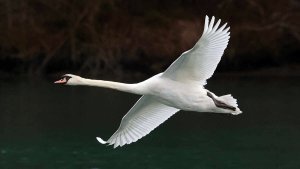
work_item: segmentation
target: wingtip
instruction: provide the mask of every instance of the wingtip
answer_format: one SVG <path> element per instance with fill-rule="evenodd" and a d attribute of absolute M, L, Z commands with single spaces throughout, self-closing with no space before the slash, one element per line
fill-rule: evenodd
<path fill-rule="evenodd" d="M 205 17 L 205 23 L 207 23 L 208 24 L 209 20 L 209 18 L 207 14 Z M 207 26 L 208 26 L 208 25 L 207 25 Z"/>
<path fill-rule="evenodd" d="M 97 141 L 102 144 L 106 144 L 107 142 L 100 138 L 101 137 L 96 137 Z"/>
<path fill-rule="evenodd" d="M 224 32 L 228 32 L 230 30 L 230 26 L 228 27 L 224 30 Z"/>
<path fill-rule="evenodd" d="M 203 34 L 205 34 L 206 33 L 208 29 L 209 18 L 206 14 L 205 16 L 204 29 Z"/>

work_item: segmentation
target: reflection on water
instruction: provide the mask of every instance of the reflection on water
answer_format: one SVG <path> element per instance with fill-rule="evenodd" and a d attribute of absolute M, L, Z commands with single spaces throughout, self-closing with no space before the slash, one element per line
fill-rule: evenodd
<path fill-rule="evenodd" d="M 98 144 L 95 137 L 100 136 L 107 139 L 117 128 L 122 117 L 139 97 L 137 96 L 101 88 L 58 86 L 44 80 L 0 80 L 0 169 L 20 168 L 24 169 L 35 168 L 44 169 L 61 168 L 68 169 L 83 168 L 87 169 L 114 168 L 171 168 L 231 168 L 297 168 L 300 164 L 299 160 L 300 144 L 300 125 L 299 121 L 300 115 L 298 108 L 300 91 L 300 78 L 268 79 L 240 78 L 226 78 L 218 77 L 209 81 L 208 89 L 219 95 L 230 93 L 238 99 L 239 105 L 244 113 L 238 116 L 181 111 L 146 137 L 133 144 L 116 149 Z"/>

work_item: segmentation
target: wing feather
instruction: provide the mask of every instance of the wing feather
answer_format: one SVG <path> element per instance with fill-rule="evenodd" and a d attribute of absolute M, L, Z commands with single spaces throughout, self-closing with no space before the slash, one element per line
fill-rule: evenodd
<path fill-rule="evenodd" d="M 185 81 L 183 82 L 191 81 L 201 82 L 202 86 L 206 84 L 206 80 L 212 76 L 227 46 L 230 36 L 229 29 L 231 28 L 229 27 L 225 29 L 227 22 L 220 27 L 219 27 L 221 22 L 220 18 L 214 26 L 215 21 L 215 17 L 212 17 L 211 21 L 206 15 L 205 19 L 204 30 L 202 35 L 198 42 L 197 42 L 193 48 L 185 52 L 175 61 L 171 65 L 163 74 L 162 76 L 168 78 L 179 81 Z"/>
<path fill-rule="evenodd" d="M 121 123 L 117 131 L 106 141 L 101 141 L 102 144 L 107 143 L 110 145 L 114 145 L 114 148 L 135 142 L 149 133 L 174 114 L 180 110 L 175 108 L 167 106 L 157 101 L 150 96 L 142 96 L 137 102 L 122 119 Z M 103 140 L 98 138 L 97 138 L 99 140 Z"/>

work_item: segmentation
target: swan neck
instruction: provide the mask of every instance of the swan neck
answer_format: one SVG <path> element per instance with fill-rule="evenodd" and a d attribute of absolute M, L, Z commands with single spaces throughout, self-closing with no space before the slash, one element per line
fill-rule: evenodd
<path fill-rule="evenodd" d="M 143 94 L 143 93 L 139 84 L 130 84 L 115 82 L 102 80 L 84 79 L 80 85 L 84 85 L 91 86 L 107 88 L 121 91 L 126 92 L 137 94 Z"/>

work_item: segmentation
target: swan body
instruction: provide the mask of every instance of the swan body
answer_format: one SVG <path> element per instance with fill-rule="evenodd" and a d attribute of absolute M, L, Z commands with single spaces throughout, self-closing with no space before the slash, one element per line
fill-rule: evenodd
<path fill-rule="evenodd" d="M 149 133 L 174 114 L 180 110 L 203 112 L 225 113 L 237 115 L 243 112 L 238 108 L 237 101 L 230 94 L 218 97 L 215 94 L 204 88 L 206 82 L 213 74 L 229 41 L 229 28 L 224 29 L 226 24 L 219 28 L 220 20 L 214 25 L 215 18 L 213 16 L 211 20 L 206 16 L 205 20 L 204 31 L 201 37 L 192 49 L 185 52 L 175 61 L 171 65 L 167 70 L 139 83 L 129 84 L 100 80 L 87 79 L 82 77 L 70 74 L 64 75 L 61 80 L 56 81 L 55 83 L 70 85 L 83 85 L 108 88 L 125 92 L 142 95 L 142 96 L 123 118 L 117 131 L 106 141 L 102 140 L 99 136 L 97 139 L 100 143 L 114 145 L 114 147 L 122 146 L 136 141 Z"/>

